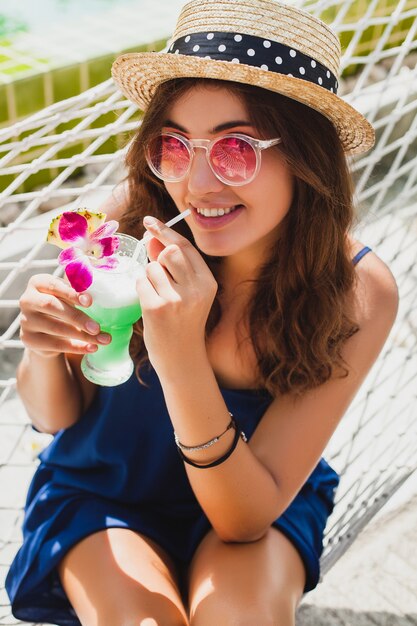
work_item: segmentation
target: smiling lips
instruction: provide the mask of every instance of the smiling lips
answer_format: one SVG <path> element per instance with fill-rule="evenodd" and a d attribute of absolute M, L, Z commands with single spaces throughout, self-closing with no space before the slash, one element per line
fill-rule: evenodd
<path fill-rule="evenodd" d="M 212 208 L 198 207 L 192 206 L 193 209 L 197 211 L 200 215 L 204 215 L 206 217 L 217 217 L 229 214 L 239 208 L 244 206 L 241 204 L 236 204 L 236 205 L 225 207 L 216 207 Z"/>
<path fill-rule="evenodd" d="M 221 226 L 225 225 L 234 219 L 244 209 L 243 205 L 239 204 L 234 206 L 224 207 L 208 208 L 192 207 L 194 219 L 199 225 L 204 227 Z"/>
<path fill-rule="evenodd" d="M 231 212 L 236 209 L 239 205 L 237 205 L 233 207 L 221 208 L 198 208 L 196 209 L 198 213 L 205 216 L 206 217 L 217 217 L 222 216 Z"/>

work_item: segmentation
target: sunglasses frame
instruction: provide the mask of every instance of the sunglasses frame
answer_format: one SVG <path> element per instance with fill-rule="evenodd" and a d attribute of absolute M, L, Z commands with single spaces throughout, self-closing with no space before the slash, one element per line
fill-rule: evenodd
<path fill-rule="evenodd" d="M 269 148 L 281 142 L 281 138 L 276 138 L 268 140 L 262 140 L 251 137 L 241 133 L 231 133 L 216 138 L 212 140 L 206 139 L 189 139 L 181 135 L 171 131 L 162 132 L 154 138 L 163 136 L 169 136 L 177 139 L 187 148 L 190 158 L 188 168 L 180 178 L 163 177 L 154 166 L 150 157 L 149 146 L 146 146 L 145 154 L 148 165 L 154 174 L 160 179 L 166 182 L 180 182 L 184 180 L 189 173 L 193 160 L 195 152 L 195 148 L 203 148 L 206 152 L 206 158 L 211 170 L 218 180 L 227 185 L 236 186 L 242 186 L 252 182 L 259 172 L 261 165 L 261 154 L 262 150 Z M 213 148 L 216 143 L 228 138 L 237 138 L 247 142 L 251 146 L 255 153 L 256 159 L 256 167 L 251 177 L 242 182 L 232 182 L 222 177 L 219 173 L 215 171 L 211 162 L 210 155 Z"/>

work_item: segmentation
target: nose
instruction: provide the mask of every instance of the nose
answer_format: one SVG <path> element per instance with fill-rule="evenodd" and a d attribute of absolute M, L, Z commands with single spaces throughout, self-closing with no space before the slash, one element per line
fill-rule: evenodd
<path fill-rule="evenodd" d="M 211 192 L 217 192 L 225 187 L 224 183 L 217 178 L 213 172 L 210 166 L 207 158 L 208 154 L 205 148 L 194 149 L 194 154 L 188 175 L 188 188 L 191 194 L 198 197 Z"/>

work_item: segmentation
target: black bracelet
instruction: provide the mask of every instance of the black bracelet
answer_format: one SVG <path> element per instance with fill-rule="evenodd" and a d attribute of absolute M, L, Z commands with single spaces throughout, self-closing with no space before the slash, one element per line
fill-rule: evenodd
<path fill-rule="evenodd" d="M 199 464 L 187 458 L 179 447 L 177 447 L 179 454 L 183 461 L 192 466 L 198 468 L 209 468 L 214 467 L 226 461 L 235 449 L 241 437 L 244 442 L 247 442 L 247 439 L 244 433 L 236 428 L 235 431 L 235 435 L 231 446 L 227 452 L 223 456 L 216 460 L 210 463 L 206 464 Z"/>

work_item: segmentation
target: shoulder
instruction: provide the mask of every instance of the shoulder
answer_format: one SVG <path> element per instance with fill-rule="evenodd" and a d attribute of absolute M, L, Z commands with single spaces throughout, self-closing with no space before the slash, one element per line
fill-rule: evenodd
<path fill-rule="evenodd" d="M 394 322 L 398 311 L 399 299 L 398 287 L 395 278 L 387 264 L 379 257 L 375 251 L 371 251 L 364 256 L 355 267 L 356 275 L 356 281 L 353 296 L 353 308 L 352 315 L 361 328 L 376 323 L 381 328 L 385 325 L 390 328 Z M 360 244 L 359 249 L 364 246 Z"/>
<path fill-rule="evenodd" d="M 366 375 L 380 353 L 389 336 L 397 316 L 399 304 L 399 296 L 397 284 L 395 278 L 387 264 L 373 251 L 365 255 L 355 267 L 356 280 L 346 312 L 357 325 L 359 330 L 346 341 L 341 350 L 341 357 L 348 366 L 351 379 L 361 379 Z"/>
<path fill-rule="evenodd" d="M 399 298 L 396 281 L 390 269 L 374 251 L 364 256 L 355 267 L 357 278 L 347 312 L 358 325 L 360 330 L 345 341 L 341 349 L 341 356 L 347 370 L 347 376 L 334 375 L 326 382 L 306 392 L 300 397 L 288 394 L 275 398 L 267 410 L 250 441 L 251 448 L 260 461 L 265 465 L 281 488 L 285 500 L 290 502 L 314 469 L 330 438 L 378 357 L 389 335 L 397 314 Z M 354 250 L 352 257 L 362 248 Z"/>

